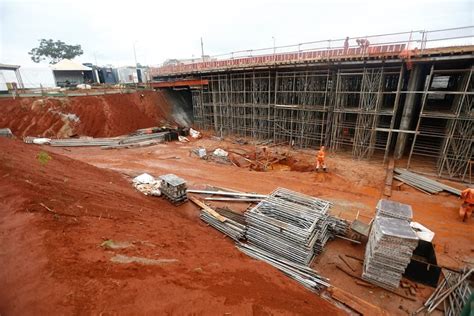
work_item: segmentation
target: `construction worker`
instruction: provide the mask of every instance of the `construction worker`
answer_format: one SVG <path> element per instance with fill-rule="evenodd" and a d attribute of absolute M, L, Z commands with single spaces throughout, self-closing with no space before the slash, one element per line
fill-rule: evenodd
<path fill-rule="evenodd" d="M 473 212 L 474 208 L 474 189 L 472 188 L 468 188 L 461 192 L 461 198 L 463 199 L 463 203 L 460 208 L 459 210 L 459 214 L 460 216 L 463 220 L 463 222 L 470 218 Z"/>
<path fill-rule="evenodd" d="M 326 171 L 325 156 L 325 146 L 321 146 L 320 150 L 317 152 L 316 159 L 316 171 L 319 172 L 319 170 L 322 166 L 323 171 L 327 172 Z"/>
<path fill-rule="evenodd" d="M 344 53 L 347 53 L 349 48 L 349 37 L 346 37 L 346 38 L 344 42 Z"/>

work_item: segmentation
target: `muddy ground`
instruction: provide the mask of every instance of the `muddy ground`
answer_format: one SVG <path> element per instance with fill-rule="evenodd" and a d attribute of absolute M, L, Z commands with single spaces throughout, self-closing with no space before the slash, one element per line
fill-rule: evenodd
<path fill-rule="evenodd" d="M 329 173 L 290 171 L 282 167 L 265 173 L 199 159 L 189 152 L 196 147 L 252 150 L 252 145 L 238 145 L 229 140 L 222 141 L 206 138 L 188 143 L 173 142 L 140 149 L 105 150 L 98 148 L 56 148 L 24 144 L 18 141 L 0 140 L 0 172 L 1 215 L 0 222 L 1 266 L 0 311 L 4 314 L 43 314 L 53 312 L 63 314 L 181 314 L 286 315 L 345 314 L 349 310 L 340 308 L 309 291 L 266 264 L 248 258 L 236 249 L 232 241 L 199 220 L 197 207 L 189 202 L 176 208 L 160 198 L 144 196 L 132 189 L 130 178 L 146 171 L 155 176 L 171 172 L 186 179 L 190 188 L 204 188 L 206 184 L 266 194 L 281 186 L 333 201 L 333 213 L 350 220 L 354 219 L 358 211 L 362 219 L 369 221 L 383 190 L 385 171 L 382 165 L 355 161 L 343 156 L 328 156 Z M 458 268 L 473 257 L 474 250 L 472 233 L 474 222 L 461 223 L 456 212 L 460 201 L 452 195 L 427 196 L 404 185 L 401 191 L 393 191 L 392 200 L 411 204 L 414 210 L 414 219 L 436 232 L 435 242 L 439 264 Z M 329 243 L 324 252 L 313 264 L 314 268 L 330 279 L 333 284 L 387 310 L 390 314 L 403 315 L 418 308 L 432 290 L 426 287 L 417 294 L 415 303 L 378 288 L 368 288 L 356 284 L 354 279 L 337 269 L 335 265 L 342 265 L 338 255 L 349 254 L 363 259 L 364 246 L 351 244 L 343 240 L 336 240 Z M 291 151 L 293 162 L 305 170 L 313 163 L 314 150 L 295 151 L 281 146 L 280 151 Z M 157 260 L 157 264 L 117 263 L 111 261 L 117 254 Z M 125 248 L 109 249 L 100 245 L 107 240 L 121 242 Z M 43 166 L 36 157 L 40 151 L 47 151 L 52 158 Z M 229 207 L 242 212 L 248 205 L 228 203 Z M 360 275 L 361 264 L 354 260 L 353 265 Z M 178 261 L 159 263 L 164 259 L 174 259 Z"/>

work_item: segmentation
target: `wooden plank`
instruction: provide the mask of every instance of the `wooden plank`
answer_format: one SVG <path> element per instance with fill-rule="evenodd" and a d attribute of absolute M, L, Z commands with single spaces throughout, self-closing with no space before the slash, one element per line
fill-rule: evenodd
<path fill-rule="evenodd" d="M 394 168 L 394 158 L 392 157 L 389 162 L 387 169 L 385 183 L 384 191 L 383 194 L 388 197 L 390 197 L 392 193 L 392 187 Z"/>
<path fill-rule="evenodd" d="M 188 198 L 202 209 L 217 219 L 222 222 L 224 222 L 228 219 L 218 213 L 213 209 L 195 197 L 192 196 Z"/>
<path fill-rule="evenodd" d="M 336 300 L 351 308 L 357 312 L 363 315 L 388 315 L 387 311 L 364 300 L 345 291 L 339 288 L 332 286 L 328 290 L 332 297 Z"/>
<path fill-rule="evenodd" d="M 397 292 L 394 290 L 390 290 L 386 288 L 378 287 L 384 290 L 394 294 L 401 297 L 412 301 L 416 301 L 417 300 L 412 297 L 410 297 L 401 293 Z M 336 267 L 348 275 L 352 277 L 360 280 L 366 282 L 363 278 L 350 272 L 346 270 L 340 266 L 336 264 Z"/>
<path fill-rule="evenodd" d="M 355 268 L 353 268 L 345 258 L 341 255 L 339 255 L 339 258 L 344 262 L 346 266 L 354 272 L 356 271 Z"/>

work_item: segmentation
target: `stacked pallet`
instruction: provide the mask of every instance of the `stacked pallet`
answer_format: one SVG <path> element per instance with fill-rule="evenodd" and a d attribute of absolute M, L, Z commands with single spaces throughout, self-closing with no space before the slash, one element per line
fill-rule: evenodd
<path fill-rule="evenodd" d="M 397 288 L 404 272 L 411 259 L 413 252 L 418 244 L 418 237 L 411 228 L 407 220 L 389 217 L 377 216 L 373 223 L 366 249 L 362 278 L 372 283 L 387 289 L 393 289 Z"/>

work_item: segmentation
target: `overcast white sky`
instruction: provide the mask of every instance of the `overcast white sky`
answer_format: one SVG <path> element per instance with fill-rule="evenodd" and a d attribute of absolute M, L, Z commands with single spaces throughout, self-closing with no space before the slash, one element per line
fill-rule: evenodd
<path fill-rule="evenodd" d="M 33 64 L 27 52 L 37 45 L 40 38 L 61 40 L 69 44 L 81 44 L 85 54 L 76 59 L 82 62 L 88 62 L 121 66 L 134 64 L 133 46 L 135 42 L 138 62 L 149 65 L 158 64 L 169 58 L 187 58 L 201 56 L 199 37 L 203 36 L 205 53 L 210 55 L 251 48 L 272 47 L 274 36 L 277 46 L 330 38 L 338 38 L 424 29 L 440 29 L 474 24 L 474 0 L 454 0 L 438 1 L 418 0 L 372 1 L 246 0 L 228 1 L 190 0 L 149 1 L 139 0 L 116 1 L 86 0 L 39 0 L 35 1 L 11 0 L 0 0 L 0 63 L 20 64 L 25 66 Z"/>

